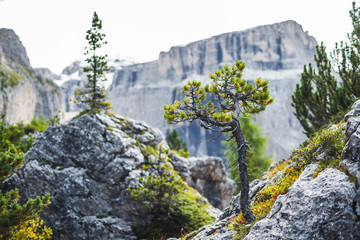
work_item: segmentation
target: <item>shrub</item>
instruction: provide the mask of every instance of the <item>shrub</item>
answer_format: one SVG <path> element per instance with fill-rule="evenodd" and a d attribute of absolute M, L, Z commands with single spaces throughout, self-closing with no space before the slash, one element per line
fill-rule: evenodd
<path fill-rule="evenodd" d="M 144 173 L 139 180 L 141 186 L 136 189 L 128 189 L 132 198 L 142 204 L 142 210 L 143 214 L 147 214 L 153 217 L 151 222 L 147 225 L 134 225 L 133 230 L 138 238 L 162 239 L 172 236 L 179 236 L 184 233 L 192 231 L 197 229 L 204 225 L 208 224 L 214 220 L 206 211 L 210 204 L 203 203 L 203 198 L 193 189 L 187 185 L 173 168 L 168 157 L 168 152 L 161 147 L 154 154 L 148 157 L 150 163 L 141 167 Z M 145 175 L 148 169 L 156 170 L 150 175 Z"/>

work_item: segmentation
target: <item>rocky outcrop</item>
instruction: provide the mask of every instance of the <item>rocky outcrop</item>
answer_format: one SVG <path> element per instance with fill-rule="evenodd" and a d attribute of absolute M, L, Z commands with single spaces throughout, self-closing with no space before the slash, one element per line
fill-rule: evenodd
<path fill-rule="evenodd" d="M 279 196 L 274 205 L 269 215 L 264 219 L 255 224 L 245 239 L 317 239 L 360 239 L 360 221 L 358 213 L 355 211 L 360 202 L 356 201 L 358 193 L 354 185 L 346 174 L 336 169 L 324 169 L 314 180 L 313 174 L 317 169 L 319 165 L 315 164 L 307 167 L 296 182 L 291 188 L 288 194 Z"/>
<path fill-rule="evenodd" d="M 327 168 L 319 173 L 319 167 L 318 163 L 313 163 L 307 166 L 286 194 L 278 196 L 268 215 L 263 219 L 253 225 L 244 240 L 263 239 L 318 239 L 323 240 L 334 239 L 360 239 L 360 192 L 359 188 L 360 176 L 360 152 L 359 148 L 360 116 L 360 99 L 353 106 L 350 112 L 345 116 L 346 122 L 345 146 L 342 152 L 342 159 L 340 163 L 340 168 Z M 201 228 L 193 239 L 195 240 L 224 239 L 231 239 L 235 236 L 235 232 L 228 227 L 230 220 L 236 216 L 240 212 L 238 196 L 232 199 L 229 205 L 219 217 L 216 222 L 211 225 Z M 256 194 L 277 179 L 282 177 L 279 171 L 271 180 L 266 178 L 252 182 L 250 186 L 250 196 L 252 202 Z"/>
<path fill-rule="evenodd" d="M 10 60 L 17 63 L 26 68 L 31 68 L 30 61 L 27 55 L 26 50 L 19 38 L 16 34 L 12 29 L 0 28 L 0 48 L 2 48 L 3 55 Z"/>
<path fill-rule="evenodd" d="M 5 114 L 5 122 L 12 124 L 18 122 L 29 123 L 34 117 L 42 115 L 46 118 L 55 116 L 60 109 L 64 115 L 64 101 L 62 91 L 49 77 L 49 72 L 42 69 L 35 70 L 31 68 L 29 60 L 26 54 L 26 50 L 22 45 L 17 35 L 11 29 L 0 29 L 0 47 L 3 51 L 0 51 L 0 79 L 1 83 L 0 94 L 0 112 Z"/>
<path fill-rule="evenodd" d="M 65 124 L 51 127 L 38 137 L 34 146 L 25 156 L 24 166 L 10 176 L 4 183 L 4 190 L 17 187 L 23 199 L 47 193 L 51 194 L 51 204 L 42 215 L 45 223 L 53 229 L 55 239 L 136 239 L 131 229 L 132 224 L 145 224 L 151 220 L 151 216 L 145 216 L 137 211 L 140 206 L 130 198 L 127 188 L 139 186 L 139 178 L 143 170 L 141 166 L 149 162 L 142 152 L 142 148 L 151 147 L 156 148 L 159 143 L 164 141 L 164 136 L 158 129 L 152 128 L 144 123 L 121 117 L 117 115 L 110 117 L 104 114 L 99 114 L 93 117 L 86 115 L 80 117 Z M 184 159 L 172 154 L 172 163 L 177 171 L 190 183 L 204 181 L 204 185 L 198 184 L 192 186 L 196 188 L 203 186 L 216 189 L 214 194 L 219 194 L 222 186 L 228 186 L 227 194 L 223 194 L 224 200 L 209 196 L 209 200 L 222 205 L 232 196 L 234 187 L 232 181 L 223 176 L 225 169 L 220 160 L 211 158 L 207 159 Z M 214 171 L 211 176 L 202 175 L 196 176 L 196 173 L 202 173 L 205 169 Z M 152 169 L 148 169 L 148 174 L 154 174 Z"/>
<path fill-rule="evenodd" d="M 270 152 L 274 154 L 274 158 L 281 158 L 286 157 L 289 150 L 295 147 L 305 138 L 301 131 L 301 126 L 293 115 L 293 110 L 290 105 L 292 93 L 303 69 L 303 65 L 313 61 L 315 50 L 316 40 L 305 32 L 299 24 L 293 21 L 288 21 L 271 25 L 262 26 L 243 31 L 222 34 L 211 38 L 191 43 L 185 46 L 172 47 L 168 52 L 161 52 L 158 60 L 150 62 L 128 66 L 116 72 L 112 84 L 109 88 L 109 96 L 116 112 L 137 119 L 143 120 L 159 128 L 166 133 L 170 129 L 162 118 L 163 112 L 162 105 L 171 103 L 180 98 L 180 89 L 185 82 L 193 79 L 204 81 L 208 79 L 207 75 L 225 64 L 233 65 L 236 59 L 244 61 L 247 66 L 244 73 L 245 80 L 253 80 L 258 77 L 269 80 L 269 91 L 276 101 L 264 112 L 255 118 L 263 127 L 269 138 Z M 195 124 L 189 125 L 176 125 L 181 137 L 185 139 L 193 156 L 208 155 L 221 155 L 220 142 L 212 143 L 203 140 L 211 139 L 212 133 L 207 132 Z"/>
<path fill-rule="evenodd" d="M 206 197 L 213 206 L 220 209 L 224 209 L 229 203 L 235 191 L 236 186 L 235 182 L 229 179 L 222 159 L 218 157 L 201 157 L 183 158 L 173 154 L 171 156 L 173 166 L 180 174 L 183 179 L 191 186 L 192 186 L 204 196 Z"/>

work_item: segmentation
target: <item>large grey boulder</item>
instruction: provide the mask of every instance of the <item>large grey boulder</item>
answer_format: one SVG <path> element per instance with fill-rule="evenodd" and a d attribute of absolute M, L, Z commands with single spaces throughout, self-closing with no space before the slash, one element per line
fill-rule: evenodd
<path fill-rule="evenodd" d="M 357 199 L 358 193 L 354 183 L 350 181 L 348 176 L 344 173 L 336 169 L 326 169 L 315 178 L 311 177 L 318 167 L 317 163 L 308 166 L 290 189 L 288 193 L 284 195 L 280 195 L 273 206 L 269 215 L 264 219 L 255 224 L 249 233 L 245 238 L 246 240 L 255 239 L 321 239 L 325 240 L 332 239 L 360 239 L 360 225 L 359 216 L 356 210 L 356 205 L 360 204 Z"/>
<path fill-rule="evenodd" d="M 199 157 L 183 158 L 173 154 L 171 156 L 174 169 L 178 171 L 182 177 L 189 185 L 193 187 L 209 200 L 210 203 L 215 207 L 220 209 L 224 209 L 230 202 L 235 191 L 236 185 L 234 181 L 228 178 L 228 175 L 222 159 L 218 157 L 207 156 L 203 157 Z"/>
<path fill-rule="evenodd" d="M 53 229 L 55 239 L 136 239 L 131 229 L 131 224 L 145 224 L 151 221 L 152 215 L 146 216 L 139 211 L 140 205 L 129 196 L 127 189 L 139 186 L 139 178 L 143 172 L 141 165 L 150 163 L 142 153 L 141 148 L 148 147 L 156 148 L 160 142 L 166 147 L 163 134 L 157 129 L 151 127 L 145 123 L 121 117 L 117 115 L 110 117 L 104 114 L 98 114 L 93 117 L 84 115 L 65 124 L 50 127 L 36 139 L 35 146 L 26 154 L 24 165 L 15 172 L 4 182 L 3 191 L 17 187 L 23 200 L 50 192 L 52 204 L 41 215 L 47 225 Z M 185 165 L 181 166 L 179 161 L 173 160 L 178 162 L 177 169 L 181 170 L 181 174 L 191 176 L 192 181 L 197 182 L 197 177 L 193 171 L 189 160 L 184 160 Z M 216 176 L 216 174 L 225 174 L 225 169 L 223 165 L 212 167 L 215 171 L 213 178 L 226 182 L 223 176 Z M 152 168 L 146 174 L 156 174 Z M 214 182 L 212 187 L 218 189 L 218 183 Z M 216 213 L 215 209 L 210 207 L 209 211 Z"/>
<path fill-rule="evenodd" d="M 360 110 L 360 99 L 353 104 L 353 105 L 349 113 L 345 115 L 345 119 L 347 119 L 346 132 L 346 145 L 343 151 L 343 158 L 351 160 L 352 162 L 360 164 Z"/>

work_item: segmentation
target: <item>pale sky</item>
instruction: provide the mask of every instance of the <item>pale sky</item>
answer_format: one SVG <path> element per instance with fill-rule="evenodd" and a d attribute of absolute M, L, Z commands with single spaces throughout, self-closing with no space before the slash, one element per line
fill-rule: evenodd
<path fill-rule="evenodd" d="M 12 28 L 16 33 L 26 48 L 32 67 L 46 67 L 58 74 L 67 66 L 74 61 L 83 57 L 86 31 L 90 28 L 93 13 L 95 10 L 103 21 L 103 31 L 109 44 L 104 49 L 109 56 L 118 55 L 129 56 L 140 62 L 149 61 L 157 59 L 161 51 L 168 51 L 172 46 L 183 45 L 227 32 L 238 31 L 258 26 L 289 20 L 295 20 L 319 42 L 323 41 L 329 50 L 334 48 L 335 42 L 347 39 L 347 32 L 351 32 L 351 21 L 348 13 L 351 8 L 352 0 L 186 0 L 23 0 L 0 0 L 0 28 Z"/>

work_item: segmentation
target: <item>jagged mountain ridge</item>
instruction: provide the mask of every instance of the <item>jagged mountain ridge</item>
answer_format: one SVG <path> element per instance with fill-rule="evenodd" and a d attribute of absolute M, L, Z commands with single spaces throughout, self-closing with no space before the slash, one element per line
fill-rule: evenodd
<path fill-rule="evenodd" d="M 313 61 L 313 56 L 315 52 L 316 40 L 303 31 L 302 27 L 293 20 L 254 28 L 243 31 L 227 33 L 191 43 L 185 46 L 172 47 L 168 52 L 161 52 L 158 60 L 125 67 L 117 72 L 109 89 L 109 96 L 115 111 L 123 115 L 146 121 L 167 133 L 170 128 L 176 127 L 189 146 L 190 151 L 192 155 L 220 155 L 220 142 L 206 142 L 212 137 L 212 133 L 207 132 L 195 124 L 183 124 L 169 127 L 162 118 L 163 113 L 162 108 L 163 104 L 169 104 L 180 98 L 180 88 L 186 81 L 195 79 L 197 80 L 206 81 L 208 74 L 226 64 L 232 65 L 238 58 L 247 64 L 244 74 L 245 79 L 250 80 L 260 77 L 269 80 L 270 93 L 275 99 L 274 103 L 263 113 L 255 117 L 260 122 L 269 138 L 270 151 L 275 154 L 274 158 L 282 158 L 287 156 L 289 150 L 293 148 L 305 138 L 301 131 L 301 126 L 293 115 L 293 111 L 290 105 L 292 93 L 303 69 L 303 65 Z"/>
<path fill-rule="evenodd" d="M 0 78 L 1 82 L 0 101 L 0 112 L 5 114 L 5 121 L 12 124 L 18 122 L 28 123 L 32 120 L 34 116 L 54 117 L 60 109 L 64 114 L 64 101 L 62 91 L 52 80 L 48 78 L 49 70 L 43 69 L 33 69 L 30 64 L 26 51 L 19 38 L 12 29 L 0 28 Z"/>

